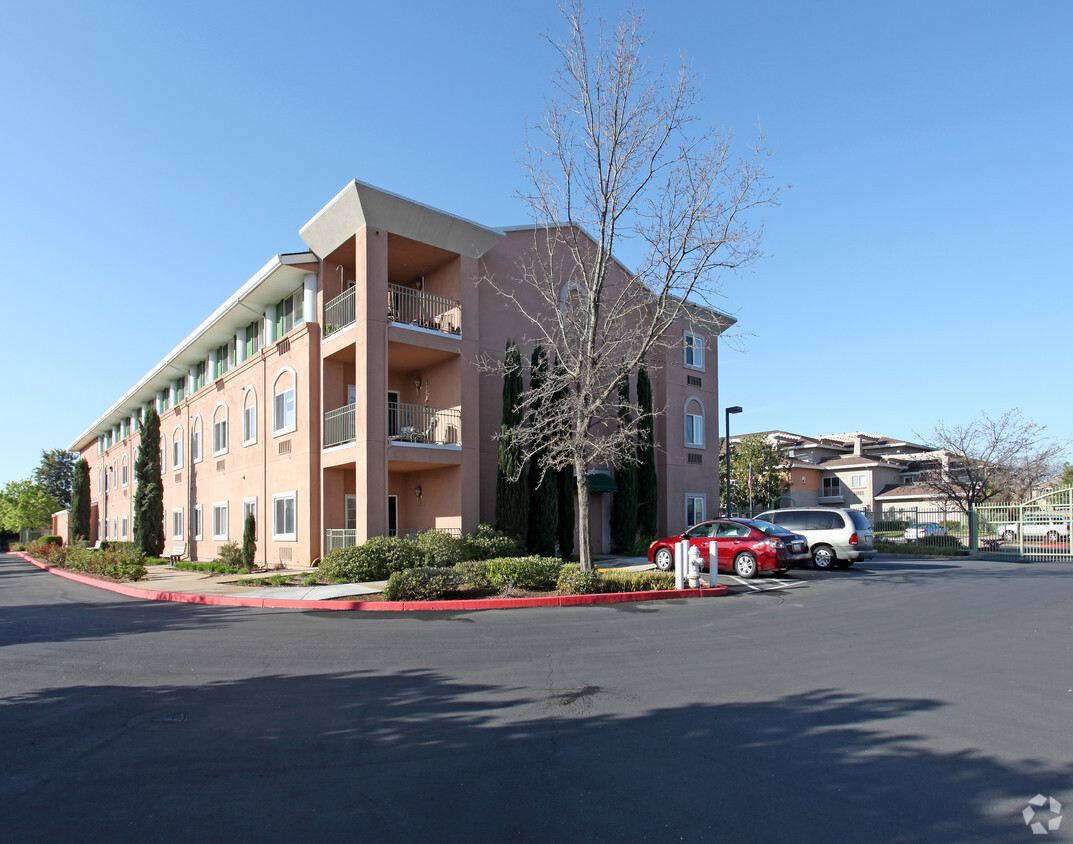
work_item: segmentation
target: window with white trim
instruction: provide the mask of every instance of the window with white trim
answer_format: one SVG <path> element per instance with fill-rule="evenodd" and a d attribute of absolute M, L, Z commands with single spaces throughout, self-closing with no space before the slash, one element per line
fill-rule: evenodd
<path fill-rule="evenodd" d="M 685 508 L 686 524 L 688 528 L 705 520 L 706 500 L 706 495 L 702 494 L 693 494 L 687 493 L 685 497 Z"/>
<path fill-rule="evenodd" d="M 684 359 L 683 363 L 686 368 L 703 371 L 705 367 L 704 357 L 705 339 L 703 336 L 686 330 L 683 334 Z"/>
<path fill-rule="evenodd" d="M 199 504 L 194 506 L 193 515 L 193 531 L 195 540 L 202 540 L 203 521 L 202 520 L 203 516 L 202 505 Z"/>
<path fill-rule="evenodd" d="M 194 418 L 192 427 L 191 438 L 191 459 L 192 463 L 197 463 L 202 461 L 202 450 L 201 446 L 202 440 L 201 421 L 200 416 Z"/>
<path fill-rule="evenodd" d="M 685 443 L 686 447 L 703 448 L 705 443 L 704 436 L 704 410 L 699 400 L 692 398 L 687 401 L 685 409 Z"/>
<path fill-rule="evenodd" d="M 255 528 L 256 530 L 257 516 L 257 497 L 252 497 L 243 499 L 242 521 L 243 533 L 245 530 L 245 526 L 247 518 L 251 513 L 253 515 L 255 522 Z"/>
<path fill-rule="evenodd" d="M 222 403 L 214 410 L 213 417 L 213 457 L 228 453 L 228 434 L 227 405 Z"/>
<path fill-rule="evenodd" d="M 862 488 L 866 487 L 866 474 L 855 474 L 851 476 L 851 487 L 856 488 Z"/>
<path fill-rule="evenodd" d="M 113 490 L 118 488 L 118 476 L 117 465 L 114 461 L 111 469 L 112 485 Z"/>
<path fill-rule="evenodd" d="M 126 488 L 129 484 L 129 470 L 127 457 L 124 456 L 121 466 L 121 485 Z"/>
<path fill-rule="evenodd" d="M 277 303 L 276 312 L 276 338 L 279 339 L 296 327 L 303 324 L 304 286 L 299 286 L 296 291 Z"/>
<path fill-rule="evenodd" d="M 127 516 L 122 516 L 120 524 L 121 526 L 121 539 L 124 540 L 128 539 L 129 517 Z"/>
<path fill-rule="evenodd" d="M 176 540 L 181 540 L 184 536 L 184 512 L 182 508 L 177 508 L 172 510 L 172 538 Z"/>
<path fill-rule="evenodd" d="M 166 438 L 161 434 L 161 444 L 159 454 L 160 471 L 162 476 L 165 474 L 167 468 L 166 453 Z"/>
<path fill-rule="evenodd" d="M 248 446 L 256 443 L 257 439 L 256 422 L 256 394 L 253 388 L 248 388 L 245 393 L 243 399 L 243 445 Z"/>
<path fill-rule="evenodd" d="M 176 427 L 173 432 L 172 451 L 172 470 L 181 469 L 183 464 L 183 433 L 181 427 Z"/>
<path fill-rule="evenodd" d="M 226 540 L 228 537 L 228 502 L 219 502 L 212 505 L 212 528 L 214 540 Z"/>
<path fill-rule="evenodd" d="M 273 494 L 273 540 L 296 541 L 297 537 L 296 530 L 296 491 Z"/>
<path fill-rule="evenodd" d="M 296 391 L 295 387 L 296 377 L 293 369 L 286 366 L 277 376 L 273 384 L 273 435 L 279 435 L 292 432 L 296 429 Z"/>

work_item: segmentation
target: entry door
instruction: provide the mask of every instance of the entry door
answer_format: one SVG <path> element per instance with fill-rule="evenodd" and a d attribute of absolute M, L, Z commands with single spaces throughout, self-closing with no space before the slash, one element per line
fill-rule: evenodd
<path fill-rule="evenodd" d="M 398 521 L 397 502 L 398 500 L 396 495 L 388 495 L 388 536 L 398 536 Z"/>

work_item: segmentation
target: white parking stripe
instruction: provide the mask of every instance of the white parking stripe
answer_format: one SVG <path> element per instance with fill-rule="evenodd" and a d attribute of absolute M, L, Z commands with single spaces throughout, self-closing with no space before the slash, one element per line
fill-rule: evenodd
<path fill-rule="evenodd" d="M 744 586 L 755 592 L 760 591 L 769 591 L 779 589 L 797 588 L 806 586 L 806 581 L 771 579 L 767 578 L 760 580 L 746 580 L 735 575 L 721 574 L 717 582 L 725 584 Z"/>

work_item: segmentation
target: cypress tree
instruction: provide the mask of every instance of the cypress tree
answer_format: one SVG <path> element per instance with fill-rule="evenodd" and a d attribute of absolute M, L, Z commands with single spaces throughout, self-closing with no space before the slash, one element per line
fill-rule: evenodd
<path fill-rule="evenodd" d="M 68 541 L 86 540 L 89 536 L 91 511 L 89 468 L 86 459 L 80 458 L 75 466 L 72 479 L 72 489 Z"/>
<path fill-rule="evenodd" d="M 515 432 L 521 422 L 520 403 L 523 386 L 520 353 L 516 342 L 509 339 L 506 344 L 502 420 L 499 442 L 499 457 L 497 478 L 495 519 L 497 529 L 524 542 L 528 535 L 528 485 L 520 449 L 516 441 Z"/>
<path fill-rule="evenodd" d="M 557 473 L 548 471 L 543 474 L 543 451 L 539 450 L 532 457 L 528 473 L 529 514 L 527 548 L 532 553 L 547 557 L 554 555 L 558 521 L 558 494 L 556 482 Z M 547 380 L 548 361 L 544 347 L 539 345 L 533 351 L 531 361 L 530 390 L 536 392 Z M 535 398 L 532 409 L 534 416 L 539 418 L 543 411 L 543 401 Z"/>
<path fill-rule="evenodd" d="M 160 420 L 154 407 L 150 406 L 142 424 L 139 452 L 134 468 L 137 485 L 134 500 L 134 541 L 147 557 L 159 557 L 164 548 L 164 524 L 160 445 Z"/>
<path fill-rule="evenodd" d="M 567 559 L 573 555 L 574 547 L 576 485 L 573 466 L 568 465 L 560 468 L 556 474 L 557 506 L 558 523 L 557 538 L 561 558 Z M 563 403 L 569 399 L 569 388 L 566 384 L 566 379 L 562 375 L 561 365 L 556 362 L 556 375 L 558 382 L 563 385 L 553 396 L 552 403 L 556 405 Z"/>
<path fill-rule="evenodd" d="M 610 520 L 612 546 L 619 552 L 627 551 L 635 544 L 637 535 L 637 464 L 631 459 L 627 459 L 615 470 L 615 477 L 618 489 L 613 498 Z M 620 429 L 627 428 L 630 424 L 630 387 L 628 378 L 621 384 L 619 392 L 619 421 Z"/>
<path fill-rule="evenodd" d="M 658 535 L 658 500 L 657 479 L 654 449 L 654 422 L 652 406 L 652 392 L 650 380 L 645 368 L 641 367 L 638 373 L 637 395 L 640 414 L 637 450 L 638 463 L 637 482 L 638 520 L 641 537 L 654 540 Z"/>
<path fill-rule="evenodd" d="M 253 571 L 256 553 L 255 530 L 256 532 L 255 518 L 252 512 L 248 512 L 246 518 L 244 528 L 242 550 L 242 556 L 243 562 L 247 570 Z"/>

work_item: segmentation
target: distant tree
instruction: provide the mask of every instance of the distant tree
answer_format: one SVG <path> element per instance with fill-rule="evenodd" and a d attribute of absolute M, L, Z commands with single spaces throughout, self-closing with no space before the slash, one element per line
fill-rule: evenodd
<path fill-rule="evenodd" d="M 610 526 L 612 546 L 616 551 L 621 552 L 628 550 L 635 544 L 637 537 L 637 478 L 636 445 L 624 453 L 615 471 L 615 477 L 618 489 L 613 498 L 610 519 Z M 634 430 L 631 417 L 630 386 L 628 379 L 622 382 L 619 392 L 620 403 L 618 408 L 619 424 L 623 429 Z"/>
<path fill-rule="evenodd" d="M 731 446 L 731 511 L 746 512 L 752 509 L 774 507 L 790 487 L 789 459 L 785 451 L 776 447 L 762 434 L 751 434 Z M 725 478 L 726 465 L 725 440 L 721 440 L 720 477 Z M 726 490 L 721 488 L 721 503 L 726 513 Z"/>
<path fill-rule="evenodd" d="M 50 495 L 44 486 L 29 480 L 22 480 L 8 483 L 0 494 L 0 528 L 6 531 L 17 532 L 24 530 L 36 530 L 50 525 L 52 514 L 62 509 L 56 499 Z"/>
<path fill-rule="evenodd" d="M 90 532 L 91 498 L 89 468 L 86 459 L 79 459 L 74 468 L 72 483 L 72 489 L 69 524 L 69 541 L 76 541 L 80 539 L 88 539 Z"/>
<path fill-rule="evenodd" d="M 146 556 L 157 557 L 162 553 L 164 546 L 163 499 L 160 446 L 160 420 L 155 408 L 151 405 L 142 423 L 139 451 L 134 468 L 135 479 L 137 484 L 134 499 L 134 541 Z"/>
<path fill-rule="evenodd" d="M 658 523 L 658 485 L 655 458 L 654 422 L 651 384 L 646 368 L 641 367 L 638 373 L 637 402 L 639 410 L 637 452 L 637 481 L 638 523 L 640 535 L 647 539 L 657 539 Z"/>
<path fill-rule="evenodd" d="M 1058 481 L 1058 487 L 1068 487 L 1073 486 L 1073 464 L 1066 463 L 1062 473 Z"/>
<path fill-rule="evenodd" d="M 530 552 L 542 556 L 554 555 L 558 522 L 558 496 L 555 471 L 546 471 L 543 461 L 543 450 L 537 450 L 531 458 L 528 470 L 528 490 L 529 508 L 527 546 Z M 547 354 L 542 346 L 537 345 L 532 353 L 530 375 L 530 389 L 539 390 L 547 376 L 548 368 Z M 536 402 L 532 409 L 534 413 L 544 413 L 543 402 Z"/>
<path fill-rule="evenodd" d="M 557 469 L 556 478 L 558 522 L 557 539 L 560 555 L 564 560 L 572 557 L 574 549 L 576 484 L 574 478 L 574 470 L 572 466 L 567 465 Z M 552 397 L 549 415 L 555 416 L 555 408 L 568 400 L 570 388 L 562 381 L 560 364 L 557 360 L 553 369 L 560 378 L 560 388 Z M 553 429 L 552 436 L 556 435 Z"/>
<path fill-rule="evenodd" d="M 255 563 L 256 549 L 256 527 L 255 518 L 252 512 L 248 512 L 246 516 L 243 535 L 242 554 L 243 562 L 247 570 L 252 571 Z"/>
<path fill-rule="evenodd" d="M 1009 410 L 994 419 L 984 411 L 979 418 L 967 424 L 949 425 L 940 420 L 934 427 L 929 439 L 938 454 L 932 466 L 921 471 L 918 482 L 957 506 L 964 512 L 993 498 L 1019 502 L 1044 480 L 1055 477 L 1061 470 L 1059 461 L 1066 447 L 1043 434 L 1047 427 L 1025 419 L 1018 410 Z"/>
<path fill-rule="evenodd" d="M 517 431 L 521 418 L 521 396 L 524 388 L 519 348 L 516 342 L 508 339 L 504 358 L 502 423 L 499 438 L 499 455 L 496 494 L 495 527 L 502 532 L 525 542 L 528 535 L 528 491 L 524 460 L 517 438 Z"/>
<path fill-rule="evenodd" d="M 55 449 L 42 452 L 42 459 L 33 476 L 34 481 L 44 487 L 49 494 L 61 505 L 60 509 L 69 507 L 71 503 L 73 470 L 78 455 L 65 449 Z"/>

